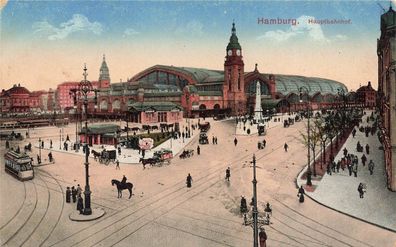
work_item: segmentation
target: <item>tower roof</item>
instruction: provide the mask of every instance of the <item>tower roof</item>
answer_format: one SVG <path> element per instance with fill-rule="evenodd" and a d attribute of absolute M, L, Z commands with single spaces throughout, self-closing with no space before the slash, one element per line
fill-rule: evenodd
<path fill-rule="evenodd" d="M 99 81 L 104 80 L 110 80 L 109 71 L 105 58 L 105 55 L 103 55 L 103 59 L 102 64 L 100 69 L 99 80 Z"/>
<path fill-rule="evenodd" d="M 386 29 L 396 26 L 396 14 L 395 10 L 392 9 L 392 6 L 390 6 L 389 10 L 385 13 L 381 15 L 381 29 L 385 28 Z"/>
<path fill-rule="evenodd" d="M 227 50 L 234 49 L 241 49 L 241 47 L 238 41 L 238 36 L 237 38 L 235 24 L 233 21 L 232 26 L 231 32 L 232 31 L 229 43 L 227 46 Z"/>

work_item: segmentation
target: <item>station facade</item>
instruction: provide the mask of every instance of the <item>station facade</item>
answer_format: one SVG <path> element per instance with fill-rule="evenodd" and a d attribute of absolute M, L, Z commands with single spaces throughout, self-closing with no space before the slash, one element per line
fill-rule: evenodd
<path fill-rule="evenodd" d="M 154 102 L 158 105 L 162 102 L 171 102 L 182 107 L 185 116 L 207 116 L 219 114 L 238 115 L 253 113 L 254 109 L 256 90 L 256 82 L 259 81 L 261 86 L 262 107 L 265 112 L 290 112 L 307 108 L 307 101 L 315 109 L 329 107 L 339 103 L 338 92 L 341 88 L 345 92 L 347 92 L 346 86 L 339 82 L 327 79 L 292 75 L 281 75 L 260 73 L 257 66 L 251 71 L 245 71 L 242 47 L 238 40 L 235 24 L 233 22 L 230 38 L 225 50 L 224 69 L 219 70 L 161 65 L 155 65 L 140 72 L 126 82 L 114 83 L 109 83 L 107 88 L 101 89 L 98 98 L 98 114 L 112 113 L 117 114 L 130 110 L 131 106 L 137 102 Z M 299 87 L 305 87 L 304 95 L 300 93 Z"/>

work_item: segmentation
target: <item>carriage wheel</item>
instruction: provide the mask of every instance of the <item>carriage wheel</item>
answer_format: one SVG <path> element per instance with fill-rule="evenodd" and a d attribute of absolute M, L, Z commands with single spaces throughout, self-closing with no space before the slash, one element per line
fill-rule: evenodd
<path fill-rule="evenodd" d="M 106 159 L 108 160 L 105 160 L 105 165 L 109 165 L 110 161 L 111 160 Z"/>

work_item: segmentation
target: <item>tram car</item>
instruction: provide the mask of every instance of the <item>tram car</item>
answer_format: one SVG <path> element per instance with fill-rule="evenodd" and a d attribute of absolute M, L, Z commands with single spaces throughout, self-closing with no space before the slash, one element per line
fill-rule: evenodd
<path fill-rule="evenodd" d="M 34 177 L 34 173 L 30 156 L 24 153 L 20 153 L 13 151 L 9 151 L 4 155 L 5 161 L 5 171 L 22 181 L 27 180 L 33 179 Z"/>

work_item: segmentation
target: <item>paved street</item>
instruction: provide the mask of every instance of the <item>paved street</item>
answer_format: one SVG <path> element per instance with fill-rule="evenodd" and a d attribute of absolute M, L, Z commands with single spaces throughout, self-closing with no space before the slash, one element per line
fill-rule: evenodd
<path fill-rule="evenodd" d="M 261 212 L 265 202 L 269 201 L 273 209 L 272 225 L 265 227 L 268 237 L 267 246 L 376 246 L 393 247 L 396 242 L 396 234 L 329 209 L 307 198 L 303 204 L 298 203 L 296 184 L 296 177 L 306 163 L 306 150 L 297 138 L 300 134 L 298 130 L 303 129 L 304 123 L 300 121 L 288 128 L 279 125 L 269 129 L 265 137 L 251 136 L 237 136 L 238 144 L 234 147 L 235 129 L 234 120 L 217 122 L 210 120 L 212 125 L 208 136 L 218 136 L 218 145 L 201 145 L 201 154 L 183 160 L 176 157 L 169 166 L 148 168 L 143 170 L 141 165 L 121 164 L 121 170 L 116 170 L 114 165 L 104 166 L 90 158 L 90 177 L 93 207 L 103 208 L 106 212 L 105 216 L 95 221 L 87 222 L 76 222 L 69 220 L 69 216 L 76 208 L 75 204 L 65 203 L 65 187 L 79 184 L 83 187 L 85 183 L 83 160 L 82 156 L 65 153 L 54 153 L 56 163 L 35 168 L 35 180 L 22 183 L 7 174 L 1 168 L 1 198 L 0 233 L 2 245 L 9 246 L 195 246 L 252 246 L 252 227 L 242 225 L 243 220 L 239 213 L 240 196 L 244 195 L 250 203 L 252 192 L 252 170 L 249 165 L 254 152 L 257 159 L 258 201 Z M 117 189 L 111 186 L 111 178 L 120 180 L 124 174 L 134 185 L 133 196 L 129 200 L 126 191 L 122 199 L 117 199 Z M 39 137 L 52 138 L 59 137 L 59 129 L 55 128 L 33 130 L 31 135 L 32 139 Z M 224 181 L 225 168 L 231 166 L 231 182 Z M 262 150 L 257 150 L 257 141 L 267 139 L 267 147 Z M 199 138 L 195 137 L 186 147 L 196 150 Z M 185 182 L 188 172 L 193 178 L 192 188 L 187 188 Z M 285 153 L 283 146 L 286 141 L 289 146 L 289 151 Z M 74 127 L 70 126 L 66 131 L 72 135 Z M 45 158 L 49 151 L 42 150 L 42 154 Z M 34 150 L 34 158 L 38 150 Z M 4 154 L 4 144 L 1 150 Z"/>

